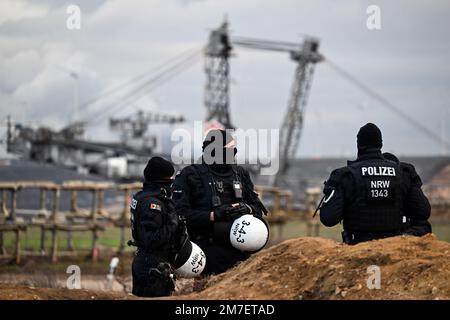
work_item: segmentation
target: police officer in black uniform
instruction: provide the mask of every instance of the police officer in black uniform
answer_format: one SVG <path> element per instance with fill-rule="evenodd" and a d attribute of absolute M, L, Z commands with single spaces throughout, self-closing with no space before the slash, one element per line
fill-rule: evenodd
<path fill-rule="evenodd" d="M 175 178 L 173 185 L 173 199 L 178 213 L 185 215 L 187 228 L 192 241 L 199 245 L 206 255 L 206 265 L 202 275 L 223 273 L 237 263 L 248 258 L 249 254 L 240 251 L 232 247 L 230 243 L 217 236 L 233 221 L 241 215 L 250 214 L 261 216 L 267 212 L 256 193 L 248 172 L 243 168 L 234 164 L 234 158 L 237 151 L 234 145 L 233 137 L 226 130 L 211 130 L 207 135 L 203 143 L 203 154 L 200 163 L 185 167 Z"/>
<path fill-rule="evenodd" d="M 330 227 L 343 222 L 343 241 L 348 244 L 356 244 L 360 242 L 389 237 L 404 234 L 419 236 L 432 232 L 429 220 L 431 208 L 428 201 L 421 189 L 422 183 L 413 165 L 401 162 L 392 154 L 381 154 L 382 134 L 378 127 L 371 122 L 360 128 L 357 136 L 358 156 L 355 161 L 348 161 L 347 166 L 333 171 L 325 183 L 324 196 L 320 205 L 320 220 L 326 226 Z"/>
<path fill-rule="evenodd" d="M 171 264 L 183 241 L 182 236 L 185 232 L 183 224 L 176 213 L 174 205 L 171 199 L 171 187 L 174 168 L 170 162 L 160 157 L 153 157 L 149 161 L 144 171 L 145 182 L 142 190 L 136 193 L 131 200 L 131 223 L 133 240 L 129 241 L 129 245 L 138 246 L 132 265 L 133 286 L 132 293 L 137 296 L 150 297 L 170 295 L 174 291 L 175 280 L 171 274 Z"/>

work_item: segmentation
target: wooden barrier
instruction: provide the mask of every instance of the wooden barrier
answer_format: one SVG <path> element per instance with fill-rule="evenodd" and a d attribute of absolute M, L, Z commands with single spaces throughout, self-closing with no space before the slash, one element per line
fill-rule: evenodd
<path fill-rule="evenodd" d="M 118 254 L 122 254 L 125 249 L 125 245 L 127 241 L 125 238 L 125 229 L 130 227 L 130 200 L 133 191 L 136 191 L 142 188 L 142 182 L 136 182 L 134 183 L 122 184 L 118 185 L 117 190 L 123 192 L 123 207 L 120 218 L 114 221 L 114 225 L 120 229 L 120 244 L 118 250 Z"/>
<path fill-rule="evenodd" d="M 48 255 L 54 263 L 61 254 L 76 254 L 72 238 L 72 232 L 79 232 L 88 231 L 92 232 L 92 243 L 90 255 L 93 261 L 97 261 L 98 253 L 98 244 L 99 232 L 105 229 L 106 224 L 110 224 L 120 229 L 120 243 L 118 249 L 119 254 L 124 253 L 126 241 L 126 229 L 130 227 L 130 213 L 129 202 L 133 192 L 142 189 L 142 183 L 139 182 L 115 185 L 108 182 L 80 181 L 69 181 L 59 184 L 47 181 L 31 181 L 21 182 L 0 182 L 0 254 L 6 254 L 3 239 L 3 232 L 16 232 L 16 250 L 15 259 L 18 264 L 21 256 L 20 243 L 20 237 L 22 233 L 27 231 L 27 226 L 35 226 L 40 227 L 40 254 Z M 278 236 L 281 240 L 284 224 L 292 217 L 293 205 L 292 195 L 290 191 L 272 187 L 256 186 L 255 189 L 263 202 L 267 205 L 269 212 L 267 219 L 269 223 L 279 228 Z M 17 208 L 17 193 L 25 189 L 39 189 L 39 209 L 34 209 Z M 118 217 L 112 217 L 104 207 L 104 195 L 107 190 L 115 190 L 123 194 L 122 208 Z M 87 192 L 92 195 L 90 208 L 78 208 L 78 195 L 83 192 Z M 60 210 L 61 193 L 69 193 L 69 210 L 64 212 Z M 67 251 L 61 251 L 58 247 L 58 237 L 59 233 L 65 233 L 67 237 Z M 51 235 L 51 248 L 48 254 L 46 250 L 46 235 L 49 231 Z M 47 197 L 49 192 L 52 192 L 51 207 L 47 209 Z M 6 198 L 8 191 L 10 195 L 10 204 L 8 207 Z"/>
<path fill-rule="evenodd" d="M 9 224 L 0 224 L 0 240 L 1 256 L 5 257 L 6 256 L 7 257 L 8 255 L 4 247 L 3 238 L 3 233 L 6 232 L 14 232 L 15 234 L 15 248 L 14 259 L 16 264 L 19 264 L 21 260 L 21 255 L 20 240 L 21 232 L 26 232 L 26 228 L 27 229 L 25 225 Z"/>
<path fill-rule="evenodd" d="M 258 194 L 261 200 L 266 206 L 269 212 L 266 218 L 268 223 L 278 227 L 277 240 L 278 241 L 282 239 L 283 232 L 285 224 L 292 216 L 292 212 L 293 202 L 292 192 L 288 190 L 284 190 L 276 187 L 262 186 L 255 186 L 255 190 Z"/>
<path fill-rule="evenodd" d="M 98 256 L 98 231 L 104 230 L 104 226 L 100 225 L 97 219 L 99 215 L 108 220 L 108 214 L 104 209 L 104 191 L 112 188 L 114 184 L 102 182 L 80 181 L 74 181 L 66 182 L 60 185 L 46 181 L 19 182 L 0 182 L 0 254 L 5 255 L 6 251 L 4 245 L 3 232 L 16 232 L 16 263 L 20 262 L 20 235 L 22 231 L 26 231 L 26 226 L 39 226 L 41 230 L 40 249 L 42 254 L 46 254 L 45 245 L 46 232 L 50 231 L 52 235 L 52 239 L 50 255 L 52 261 L 56 263 L 58 254 L 58 245 L 57 236 L 58 232 L 66 232 L 68 235 L 68 250 L 73 252 L 72 232 L 88 231 L 92 231 L 92 246 L 91 255 L 94 262 Z M 35 210 L 31 209 L 17 209 L 17 193 L 24 189 L 40 189 L 40 200 L 39 209 Z M 77 193 L 83 191 L 90 192 L 92 196 L 91 210 L 88 214 L 84 214 L 77 206 Z M 70 201 L 70 212 L 66 213 L 60 211 L 60 197 L 62 191 L 66 191 L 71 192 Z M 47 210 L 46 205 L 46 197 L 48 190 L 53 192 L 51 211 Z M 10 192 L 10 205 L 7 209 L 6 193 Z M 33 220 L 33 216 L 39 216 L 44 219 L 38 222 Z M 18 217 L 22 218 L 25 222 L 19 222 Z M 81 222 L 76 220 L 81 218 Z"/>
<path fill-rule="evenodd" d="M 20 240 L 21 232 L 26 232 L 28 226 L 34 223 L 32 220 L 28 221 L 30 216 L 39 215 L 44 219 L 48 216 L 48 212 L 46 209 L 46 190 L 57 190 L 57 185 L 51 182 L 45 181 L 34 182 L 26 181 L 18 181 L 14 182 L 0 182 L 0 256 L 8 256 L 4 244 L 4 232 L 15 232 L 15 259 L 16 263 L 20 263 L 21 251 Z M 25 188 L 30 189 L 40 189 L 40 204 L 38 210 L 34 210 L 17 208 L 17 193 Z M 10 209 L 8 210 L 6 205 L 7 201 L 6 196 L 7 191 L 10 193 Z M 25 221 L 18 221 L 21 219 Z"/>
<path fill-rule="evenodd" d="M 99 223 L 98 217 L 101 216 L 107 220 L 109 215 L 104 208 L 104 192 L 113 187 L 112 183 L 103 182 L 81 181 L 69 181 L 62 183 L 59 189 L 57 197 L 55 198 L 53 214 L 49 223 L 43 225 L 41 229 L 43 241 L 45 241 L 45 232 L 50 231 L 52 235 L 52 243 L 50 256 L 53 262 L 57 262 L 58 250 L 58 241 L 57 236 L 58 232 L 67 232 L 67 248 L 69 252 L 74 252 L 72 237 L 73 232 L 92 231 L 92 243 L 90 256 L 94 262 L 98 257 L 98 232 L 104 230 L 105 226 Z M 88 192 L 92 194 L 91 207 L 90 211 L 80 210 L 77 205 L 77 196 L 79 192 Z M 61 192 L 70 192 L 70 207 L 69 212 L 63 212 L 59 211 L 59 200 Z M 62 221 L 58 218 L 58 214 L 63 217 Z"/>
<path fill-rule="evenodd" d="M 307 188 L 305 192 L 306 196 L 305 207 L 305 211 L 302 218 L 306 221 L 307 231 L 307 236 L 319 236 L 320 230 L 320 222 L 317 214 L 315 218 L 313 216 L 319 202 L 320 198 L 322 195 L 322 188 Z"/>

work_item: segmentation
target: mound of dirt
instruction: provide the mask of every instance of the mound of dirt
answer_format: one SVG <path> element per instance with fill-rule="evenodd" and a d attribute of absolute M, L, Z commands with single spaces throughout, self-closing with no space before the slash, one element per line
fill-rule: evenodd
<path fill-rule="evenodd" d="M 21 285 L 5 284 L 0 284 L 0 300 L 78 300 L 117 300 L 134 299 L 133 295 L 129 295 L 122 293 L 85 290 L 71 290 L 63 288 L 40 288 Z"/>
<path fill-rule="evenodd" d="M 422 237 L 397 237 L 363 243 L 353 246 L 344 245 L 331 240 L 320 238 L 299 238 L 285 241 L 277 245 L 262 251 L 226 273 L 209 278 L 204 291 L 184 296 L 189 299 L 450 299 L 450 243 L 437 240 L 432 234 Z M 368 273 L 368 267 L 374 265 L 380 267 L 381 282 L 380 289 L 368 289 L 368 283 L 373 284 L 370 277 L 374 273 Z"/>
<path fill-rule="evenodd" d="M 328 239 L 307 237 L 288 240 L 260 252 L 226 273 L 206 279 L 206 285 L 203 291 L 194 293 L 178 288 L 176 295 L 170 299 L 450 299 L 450 243 L 437 240 L 432 234 L 424 237 L 397 237 L 363 243 L 353 246 L 348 246 Z M 79 299 L 83 300 L 106 299 L 135 299 L 138 298 L 126 293 L 85 290 L 71 290 L 60 288 L 45 288 L 16 284 L 0 284 L 0 300 L 17 299 L 37 300 L 46 299 Z M 379 289 L 369 289 L 368 284 L 373 275 L 367 268 L 374 265 L 380 268 L 381 281 Z M 192 287 L 192 281 L 183 279 L 179 281 L 177 287 L 183 284 L 183 280 L 188 283 L 187 287 Z"/>

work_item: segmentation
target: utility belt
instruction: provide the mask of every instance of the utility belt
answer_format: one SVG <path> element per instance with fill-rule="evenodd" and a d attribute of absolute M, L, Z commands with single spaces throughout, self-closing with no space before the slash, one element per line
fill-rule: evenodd
<path fill-rule="evenodd" d="M 348 231 L 344 230 L 342 233 L 342 238 L 343 242 L 347 244 L 352 245 L 362 242 L 380 239 L 396 236 L 401 234 L 401 231 L 379 232 L 375 233 L 363 232 L 356 232 Z"/>
<path fill-rule="evenodd" d="M 139 256 L 152 255 L 162 260 L 168 260 L 171 254 L 171 249 L 167 247 L 167 250 L 157 250 L 146 248 L 145 248 L 138 242 L 131 240 L 129 240 L 127 244 L 129 245 L 127 246 L 133 246 L 137 247 L 136 254 L 137 255 Z"/>
<path fill-rule="evenodd" d="M 137 256 L 148 256 L 150 255 L 154 257 L 158 260 L 164 261 L 168 261 L 170 260 L 170 256 L 173 255 L 171 251 L 170 253 L 170 250 L 165 251 L 163 250 L 156 250 L 146 249 L 139 247 L 138 246 L 136 253 Z"/>

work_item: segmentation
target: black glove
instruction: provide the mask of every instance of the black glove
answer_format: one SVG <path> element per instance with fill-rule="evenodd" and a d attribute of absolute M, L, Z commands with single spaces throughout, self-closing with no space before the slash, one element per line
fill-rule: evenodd
<path fill-rule="evenodd" d="M 169 263 L 165 262 L 160 262 L 156 268 L 150 268 L 149 273 L 148 283 L 145 290 L 145 296 L 169 296 L 174 291 L 175 287 L 175 280 L 171 276 L 171 267 Z"/>
<path fill-rule="evenodd" d="M 222 205 L 218 207 L 214 210 L 214 220 L 217 221 L 232 221 L 238 218 L 243 215 L 248 214 L 250 214 L 255 211 L 251 206 L 246 204 L 242 202 L 238 202 L 240 203 L 236 203 L 229 205 Z"/>
<path fill-rule="evenodd" d="M 229 206 L 227 205 L 222 205 L 220 206 L 215 208 L 214 211 L 214 221 L 219 222 L 228 221 L 231 219 L 229 215 L 229 210 L 228 212 Z"/>
<path fill-rule="evenodd" d="M 151 268 L 149 272 L 153 275 L 160 278 L 169 277 L 170 275 L 171 267 L 169 263 L 165 262 L 160 262 L 157 267 L 158 268 Z"/>
<path fill-rule="evenodd" d="M 252 214 L 255 210 L 249 205 L 243 202 L 238 202 L 240 203 L 231 204 L 229 207 L 229 215 L 232 221 L 246 214 Z"/>

